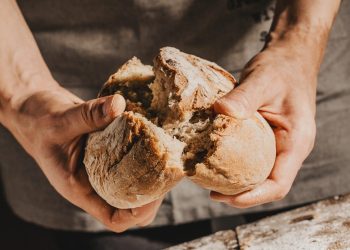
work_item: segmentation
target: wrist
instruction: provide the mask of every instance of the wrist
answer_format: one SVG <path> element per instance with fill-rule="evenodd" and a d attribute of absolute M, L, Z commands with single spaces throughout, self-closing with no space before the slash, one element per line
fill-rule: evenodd
<path fill-rule="evenodd" d="M 23 103 L 25 103 L 25 100 L 36 93 L 43 91 L 50 90 L 54 90 L 60 88 L 59 84 L 46 72 L 42 72 L 38 70 L 38 71 L 27 72 L 25 71 L 19 72 L 10 76 L 8 75 L 4 78 L 0 80 L 6 84 L 0 84 L 0 86 L 6 86 L 6 90 L 5 88 L 4 91 L 0 91 L 0 123 L 7 127 L 9 123 L 13 120 L 17 114 L 23 111 Z"/>
<path fill-rule="evenodd" d="M 321 28 L 314 27 L 310 27 L 306 25 L 292 25 L 294 26 L 289 26 L 283 29 L 274 30 L 270 31 L 265 44 L 263 51 L 274 51 L 280 54 L 285 55 L 288 59 L 296 61 L 300 66 L 305 67 L 308 71 L 310 73 L 316 77 L 319 71 L 320 66 L 323 58 L 325 47 L 327 42 L 328 32 L 320 30 Z"/>
<path fill-rule="evenodd" d="M 301 0 L 290 1 L 286 0 L 278 0 L 276 6 L 275 15 L 263 50 L 268 49 L 284 51 L 291 57 L 297 58 L 310 70 L 314 71 L 317 76 L 324 53 L 330 31 L 340 4 L 340 0 L 328 1 L 317 0 L 313 1 Z"/>

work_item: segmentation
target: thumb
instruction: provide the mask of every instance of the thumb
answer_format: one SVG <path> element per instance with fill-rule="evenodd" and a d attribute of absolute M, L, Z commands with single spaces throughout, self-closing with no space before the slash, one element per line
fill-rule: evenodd
<path fill-rule="evenodd" d="M 65 113 L 65 117 L 68 122 L 68 129 L 67 133 L 73 137 L 88 133 L 99 130 L 104 128 L 112 122 L 114 118 L 121 114 L 124 110 L 126 105 L 124 98 L 120 95 L 117 94 L 113 95 L 91 100 L 78 105 L 70 109 Z"/>
<path fill-rule="evenodd" d="M 257 84 L 250 81 L 246 81 L 241 83 L 238 87 L 233 89 L 228 93 L 224 96 L 217 100 L 214 104 L 214 110 L 219 113 L 233 117 L 239 119 L 246 119 L 254 115 L 254 113 L 263 105 L 262 94 L 259 90 Z"/>

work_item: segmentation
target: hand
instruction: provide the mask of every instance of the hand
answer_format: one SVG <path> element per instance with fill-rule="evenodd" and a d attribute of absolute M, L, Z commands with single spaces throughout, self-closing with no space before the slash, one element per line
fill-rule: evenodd
<path fill-rule="evenodd" d="M 267 180 L 252 190 L 244 193 L 232 196 L 227 196 L 213 192 L 211 194 L 212 199 L 224 202 L 235 207 L 245 208 L 282 199 L 288 193 L 302 163 L 313 148 L 316 130 L 315 121 L 315 107 L 317 76 L 323 57 L 331 27 L 340 5 L 340 1 L 312 1 L 302 0 L 298 1 L 278 0 L 275 7 L 275 11 L 269 34 L 262 52 L 255 56 L 246 66 L 241 76 L 240 85 L 217 102 L 214 106 L 217 112 L 243 119 L 250 117 L 254 112 L 259 111 L 264 118 L 268 121 L 273 128 L 276 140 L 276 160 L 273 168 Z"/>
<path fill-rule="evenodd" d="M 277 157 L 272 171 L 267 180 L 250 191 L 237 195 L 227 196 L 214 192 L 210 193 L 213 200 L 224 202 L 234 207 L 245 208 L 279 200 L 285 197 L 289 191 L 302 163 L 313 148 L 315 136 L 315 103 L 317 74 L 308 65 L 301 56 L 288 46 L 284 50 L 283 46 L 278 48 L 267 48 L 252 59 L 246 66 L 241 77 L 240 85 L 218 101 L 214 106 L 217 112 L 232 116 L 241 119 L 249 118 L 258 110 L 263 117 L 269 122 L 273 129 L 276 140 Z"/>
<path fill-rule="evenodd" d="M 117 232 L 121 232 L 133 226 L 144 226 L 152 222 L 161 203 L 161 199 L 139 208 L 122 210 L 112 207 L 99 197 L 90 184 L 82 160 L 85 141 L 84 134 L 103 129 L 117 116 L 123 112 L 125 107 L 125 100 L 119 95 L 109 96 L 84 102 L 66 90 L 52 83 L 52 89 L 43 91 L 36 91 L 25 98 L 19 104 L 11 126 L 11 131 L 24 148 L 36 161 L 54 188 L 66 199 L 101 221 L 108 228 Z"/>

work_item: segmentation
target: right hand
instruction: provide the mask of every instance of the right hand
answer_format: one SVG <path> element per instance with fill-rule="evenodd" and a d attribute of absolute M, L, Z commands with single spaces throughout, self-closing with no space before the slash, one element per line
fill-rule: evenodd
<path fill-rule="evenodd" d="M 145 226 L 152 222 L 161 204 L 161 199 L 139 208 L 129 209 L 116 209 L 105 202 L 94 190 L 90 184 L 82 161 L 85 143 L 85 134 L 104 128 L 125 110 L 125 102 L 122 96 L 118 95 L 103 97 L 85 102 L 57 84 L 53 84 L 54 88 L 42 91 L 37 91 L 29 95 L 16 104 L 16 109 L 10 122 L 6 125 L 26 151 L 34 158 L 52 185 L 62 196 L 75 205 L 81 208 L 104 224 L 108 228 L 116 232 L 121 232 L 135 226 Z"/>
<path fill-rule="evenodd" d="M 318 62 L 310 62 L 294 51 L 303 51 L 304 57 L 308 54 L 305 46 L 300 46 L 293 50 L 298 43 L 285 43 L 276 48 L 268 48 L 258 54 L 248 63 L 243 71 L 240 81 L 240 85 L 215 103 L 215 111 L 240 119 L 249 119 L 257 110 L 268 121 L 273 128 L 276 141 L 276 160 L 270 175 L 266 180 L 249 191 L 234 195 L 225 195 L 215 192 L 211 192 L 211 199 L 226 203 L 231 206 L 241 208 L 246 208 L 283 199 L 288 193 L 303 162 L 311 151 L 314 145 L 316 130 L 315 120 L 317 71 L 313 69 Z"/>

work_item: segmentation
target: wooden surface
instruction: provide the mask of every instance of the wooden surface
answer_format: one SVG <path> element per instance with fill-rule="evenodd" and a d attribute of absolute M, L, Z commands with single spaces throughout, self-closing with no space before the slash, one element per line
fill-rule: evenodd
<path fill-rule="evenodd" d="M 192 249 L 209 250 L 224 250 L 231 249 L 233 250 L 238 249 L 235 232 L 232 230 L 228 230 L 224 231 L 221 231 L 209 236 L 204 237 L 188 242 L 172 247 L 166 249 L 168 250 L 188 250 Z"/>
<path fill-rule="evenodd" d="M 313 249 L 322 250 L 327 250 L 350 249 L 350 194 L 343 196 L 339 196 L 300 208 L 268 217 L 253 223 L 240 226 L 233 230 L 224 231 L 170 248 L 172 250 L 205 249 L 215 249 L 270 250 L 299 249 L 311 250 Z"/>

